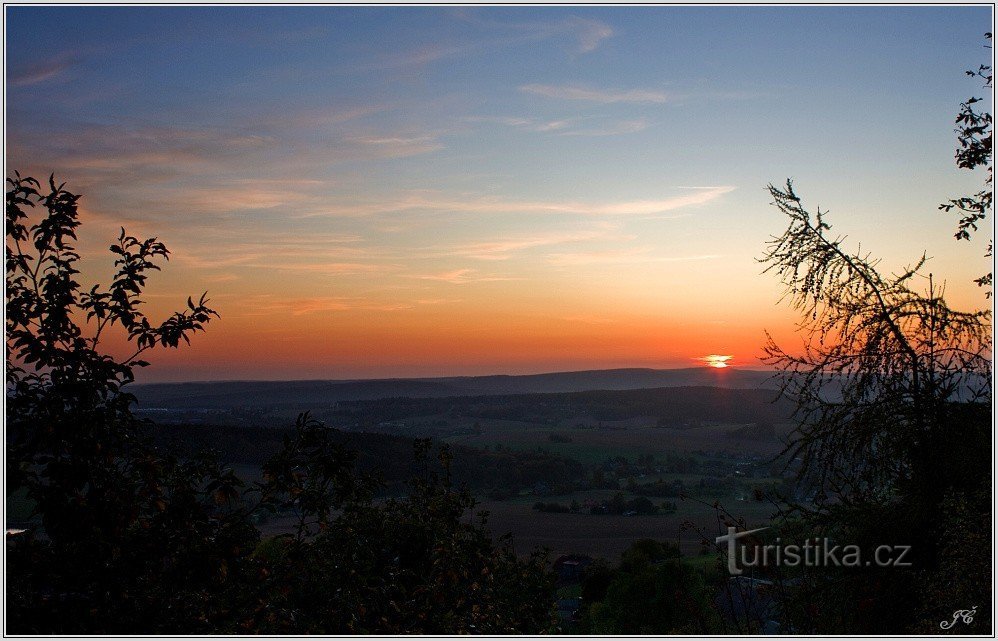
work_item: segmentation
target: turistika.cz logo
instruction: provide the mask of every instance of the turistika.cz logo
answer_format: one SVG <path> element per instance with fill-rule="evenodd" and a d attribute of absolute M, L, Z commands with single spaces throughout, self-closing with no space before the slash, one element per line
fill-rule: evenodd
<path fill-rule="evenodd" d="M 740 540 L 767 529 L 767 527 L 737 532 L 737 528 L 728 526 L 726 535 L 719 536 L 714 540 L 716 544 L 727 543 L 727 565 L 730 575 L 740 576 L 745 568 L 774 567 L 861 567 L 865 566 L 888 567 L 910 567 L 911 563 L 905 560 L 912 546 L 898 545 L 880 545 L 873 552 L 873 558 L 864 558 L 862 550 L 858 545 L 838 545 L 826 538 L 807 539 L 803 544 L 782 544 L 778 536 L 774 542 L 761 545 L 738 545 Z"/>

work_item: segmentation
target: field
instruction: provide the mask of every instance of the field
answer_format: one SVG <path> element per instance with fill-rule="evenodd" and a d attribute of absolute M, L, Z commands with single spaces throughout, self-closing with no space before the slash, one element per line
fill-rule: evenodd
<path fill-rule="evenodd" d="M 775 491 L 793 489 L 792 478 L 772 461 L 781 452 L 790 424 L 768 401 L 768 395 L 745 391 L 691 388 L 438 398 L 398 398 L 340 403 L 321 417 L 336 428 L 346 446 L 359 452 L 358 467 L 384 475 L 386 496 L 405 492 L 405 480 L 412 472 L 412 438 L 428 438 L 452 446 L 454 480 L 467 486 L 490 514 L 488 524 L 494 535 L 512 534 L 517 552 L 525 555 L 536 548 L 548 548 L 554 556 L 571 553 L 601 557 L 612 563 L 636 540 L 646 538 L 676 542 L 692 560 L 724 530 L 719 515 L 724 509 L 753 527 L 765 527 L 775 509 L 769 500 Z M 194 451 L 202 447 L 218 450 L 240 477 L 250 482 L 260 480 L 260 464 L 279 450 L 284 432 L 272 426 L 163 425 L 163 442 L 179 443 Z M 294 526 L 288 514 L 277 514 L 260 524 L 265 535 L 279 534 Z"/>
<path fill-rule="evenodd" d="M 553 428 L 548 426 L 524 423 L 517 424 L 507 421 L 479 421 L 480 433 L 458 435 L 445 438 L 445 442 L 479 448 L 543 449 L 585 463 L 599 463 L 609 457 L 621 456 L 629 458 L 650 454 L 658 458 L 673 454 L 690 454 L 698 452 L 720 452 L 731 458 L 748 456 L 771 457 L 780 452 L 781 444 L 776 440 L 750 440 L 733 438 L 728 434 L 740 426 L 731 424 L 711 424 L 683 429 L 674 429 L 653 427 L 593 428 Z M 570 442 L 563 442 L 558 438 L 568 438 Z"/>
<path fill-rule="evenodd" d="M 696 530 L 683 528 L 684 523 L 692 523 L 706 536 L 710 537 L 710 549 L 714 550 L 713 537 L 719 534 L 718 512 L 710 506 L 690 501 L 680 502 L 676 513 L 669 515 L 638 515 L 632 516 L 610 515 L 540 513 L 532 509 L 532 501 L 484 501 L 479 508 L 489 512 L 488 526 L 496 536 L 510 532 L 518 553 L 526 553 L 536 547 L 548 547 L 554 558 L 561 554 L 577 553 L 616 562 L 623 551 L 636 540 L 643 538 L 677 542 L 685 555 L 697 556 L 701 549 L 701 537 Z M 761 527 L 767 524 L 773 511 L 772 505 L 760 502 L 733 502 L 725 506 L 735 517 L 745 517 L 750 527 Z"/>

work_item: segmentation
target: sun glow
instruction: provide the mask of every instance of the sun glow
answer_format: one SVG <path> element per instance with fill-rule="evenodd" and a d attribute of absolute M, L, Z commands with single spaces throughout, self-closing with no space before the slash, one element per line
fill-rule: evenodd
<path fill-rule="evenodd" d="M 695 359 L 704 363 L 706 366 L 720 369 L 729 367 L 727 362 L 734 357 L 731 355 L 721 355 L 711 354 Z"/>

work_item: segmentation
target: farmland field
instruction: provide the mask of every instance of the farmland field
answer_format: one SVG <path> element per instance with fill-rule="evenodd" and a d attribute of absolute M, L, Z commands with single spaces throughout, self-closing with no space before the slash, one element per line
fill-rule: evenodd
<path fill-rule="evenodd" d="M 420 467 L 413 467 L 413 438 L 429 438 L 452 447 L 454 482 L 467 487 L 489 514 L 489 528 L 495 535 L 512 534 L 518 554 L 546 547 L 555 555 L 573 553 L 605 558 L 612 563 L 637 539 L 648 538 L 678 542 L 684 554 L 694 559 L 702 550 L 701 542 L 719 535 L 719 506 L 753 527 L 766 526 L 774 509 L 770 501 L 775 493 L 794 489 L 791 475 L 774 462 L 790 428 L 785 414 L 774 414 L 767 394 L 698 388 L 680 391 L 667 389 L 447 398 L 398 398 L 340 403 L 319 413 L 336 430 L 343 445 L 359 453 L 358 467 L 384 477 L 383 496 L 401 496 L 407 491 L 405 480 Z M 260 479 L 260 465 L 280 449 L 284 430 L 261 426 L 179 425 L 160 427 L 164 441 L 183 445 L 193 452 L 202 447 L 218 450 L 240 477 L 251 483 Z M 261 518 L 260 529 L 269 536 L 292 528 L 290 511 Z"/>
<path fill-rule="evenodd" d="M 713 550 L 713 538 L 718 532 L 718 513 L 709 505 L 688 501 L 680 502 L 676 513 L 668 515 L 638 515 L 632 516 L 610 515 L 540 513 L 532 509 L 532 501 L 484 501 L 477 509 L 489 511 L 489 527 L 495 535 L 511 533 L 518 553 L 526 553 L 537 546 L 550 548 L 553 557 L 569 553 L 585 554 L 613 562 L 637 539 L 648 538 L 679 543 L 684 554 L 694 556 L 700 552 L 701 536 L 694 530 L 681 531 L 682 524 L 688 521 L 697 526 L 703 534 L 711 537 L 709 549 Z M 723 506 L 735 516 L 745 518 L 750 527 L 761 527 L 767 524 L 773 511 L 772 505 L 760 502 L 732 502 Z"/>
<path fill-rule="evenodd" d="M 643 427 L 604 429 L 568 429 L 537 425 L 524 425 L 514 430 L 507 424 L 494 424 L 482 421 L 479 434 L 464 434 L 445 438 L 445 442 L 479 448 L 496 447 L 519 449 L 541 449 L 586 463 L 596 463 L 613 456 L 632 457 L 649 454 L 656 456 L 671 454 L 688 454 L 700 451 L 722 451 L 733 457 L 741 455 L 774 456 L 781 450 L 781 443 L 775 440 L 749 440 L 732 438 L 728 434 L 740 425 L 714 424 L 684 429 L 671 429 L 652 427 Z M 569 442 L 558 442 L 558 437 L 568 438 Z"/>

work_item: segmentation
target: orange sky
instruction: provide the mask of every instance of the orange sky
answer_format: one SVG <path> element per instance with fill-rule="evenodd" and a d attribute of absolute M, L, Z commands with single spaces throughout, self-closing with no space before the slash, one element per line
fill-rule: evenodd
<path fill-rule="evenodd" d="M 136 237 L 157 236 L 173 251 L 172 261 L 149 281 L 150 317 L 160 319 L 206 289 L 221 317 L 187 349 L 151 354 L 139 380 L 337 378 L 540 372 L 586 368 L 703 366 L 706 354 L 730 355 L 734 367 L 757 367 L 766 329 L 793 350 L 795 311 L 779 304 L 780 284 L 756 260 L 787 223 L 772 205 L 765 186 L 792 177 L 808 208 L 831 210 L 826 221 L 892 273 L 927 251 L 936 282 L 946 280 L 950 305 L 964 309 L 987 304 L 972 279 L 987 271 L 983 229 L 970 244 L 954 241 L 956 217 L 938 212 L 938 203 L 979 190 L 984 176 L 955 168 L 953 120 L 959 105 L 981 87 L 962 73 L 990 56 L 973 35 L 991 23 L 989 7 L 459 7 L 455 8 L 223 7 L 14 7 L 7 13 L 6 168 L 42 178 L 52 173 L 82 194 L 84 282 L 108 282 L 112 258 L 106 251 L 122 225 Z"/>

